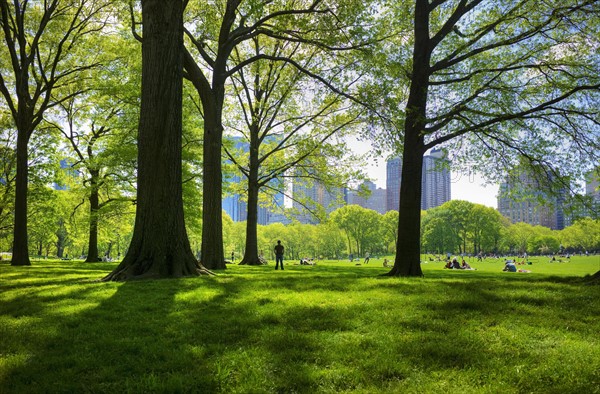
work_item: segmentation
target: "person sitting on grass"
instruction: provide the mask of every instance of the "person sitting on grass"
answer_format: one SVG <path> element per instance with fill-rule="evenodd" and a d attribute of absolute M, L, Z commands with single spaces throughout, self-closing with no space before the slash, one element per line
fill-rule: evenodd
<path fill-rule="evenodd" d="M 450 259 L 448 259 L 444 267 L 444 269 L 452 269 L 453 265 L 452 267 L 452 263 Z"/>
<path fill-rule="evenodd" d="M 461 267 L 456 257 L 452 260 L 452 269 L 461 269 Z"/>
<path fill-rule="evenodd" d="M 462 260 L 461 269 L 466 270 L 474 270 L 474 268 L 473 268 L 466 262 L 464 258 Z"/>
<path fill-rule="evenodd" d="M 383 263 L 383 267 L 390 268 L 394 267 L 390 264 L 389 264 L 387 259 L 384 259 Z"/>
<path fill-rule="evenodd" d="M 512 260 L 506 260 L 506 263 L 504 269 L 503 267 L 503 271 L 508 272 L 517 272 L 517 270 L 516 266 Z"/>

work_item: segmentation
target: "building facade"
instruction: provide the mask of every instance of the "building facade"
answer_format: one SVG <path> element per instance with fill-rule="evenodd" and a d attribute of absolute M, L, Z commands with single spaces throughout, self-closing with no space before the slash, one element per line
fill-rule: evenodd
<path fill-rule="evenodd" d="M 347 189 L 338 187 L 334 188 L 326 188 L 323 184 L 313 180 L 311 183 L 305 182 L 297 178 L 293 184 L 293 197 L 294 195 L 293 207 L 298 213 L 295 218 L 301 223 L 306 224 L 316 224 L 320 222 L 320 218 L 314 214 L 323 213 L 328 214 L 341 207 L 347 204 L 348 198 Z"/>
<path fill-rule="evenodd" d="M 440 150 L 432 150 L 429 155 L 424 156 L 423 161 L 422 189 L 421 202 L 421 209 L 425 210 L 439 206 L 451 199 L 451 176 L 449 166 L 449 161 L 445 158 L 445 154 Z"/>
<path fill-rule="evenodd" d="M 402 169 L 402 158 L 392 158 L 387 161 L 386 166 L 386 211 L 396 210 L 397 212 L 399 209 L 399 203 L 400 189 Z"/>
<path fill-rule="evenodd" d="M 273 202 L 268 208 L 259 204 L 257 216 L 257 223 L 261 225 L 266 225 L 271 223 L 280 222 L 286 223 L 290 221 L 283 215 L 284 207 L 284 195 L 278 192 L 273 198 Z M 246 221 L 248 216 L 247 203 L 244 197 L 241 194 L 233 193 L 222 199 L 222 207 L 234 222 Z M 234 137 L 233 140 L 235 148 L 248 154 L 249 148 L 249 144 L 240 137 Z M 243 182 L 247 180 L 236 174 L 224 179 L 225 182 L 237 184 Z"/>
<path fill-rule="evenodd" d="M 504 216 L 510 219 L 512 223 L 524 222 L 533 225 L 538 225 L 559 230 L 571 224 L 564 212 L 564 205 L 566 198 L 566 192 L 560 190 L 551 196 L 544 192 L 539 182 L 533 177 L 526 172 L 521 172 L 517 177 L 507 177 L 506 181 L 500 185 L 498 200 L 498 211 Z"/>
<path fill-rule="evenodd" d="M 590 216 L 596 218 L 600 217 L 600 168 L 587 174 L 586 179 L 586 195 L 590 200 L 591 206 L 586 209 L 586 216 Z"/>
<path fill-rule="evenodd" d="M 421 209 L 426 210 L 443 204 L 451 199 L 451 177 L 449 167 L 449 163 L 442 150 L 433 150 L 428 155 L 423 156 L 422 178 Z M 393 158 L 387 161 L 386 174 L 386 182 L 387 210 L 399 210 L 401 177 L 402 169 L 402 162 L 401 158 Z"/>
<path fill-rule="evenodd" d="M 374 210 L 383 215 L 387 210 L 387 189 L 377 188 L 375 183 L 368 181 L 364 181 L 360 188 L 361 189 L 369 190 L 369 196 L 363 196 L 354 190 L 348 191 L 348 205 L 358 205 L 365 208 Z"/>

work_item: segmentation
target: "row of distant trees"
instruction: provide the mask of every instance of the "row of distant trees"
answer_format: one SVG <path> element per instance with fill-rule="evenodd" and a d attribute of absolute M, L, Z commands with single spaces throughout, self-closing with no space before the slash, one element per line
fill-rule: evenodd
<path fill-rule="evenodd" d="M 552 230 L 546 227 L 520 223 L 512 224 L 495 209 L 466 201 L 452 200 L 438 207 L 421 212 L 423 223 L 421 235 L 421 248 L 423 252 L 432 254 L 459 253 L 475 254 L 484 253 L 546 254 L 600 250 L 600 220 L 582 218 L 563 230 Z M 352 254 L 355 258 L 363 257 L 368 251 L 371 255 L 391 255 L 396 251 L 398 211 L 390 211 L 384 214 L 355 205 L 348 205 L 335 210 L 321 224 L 302 224 L 295 221 L 289 224 L 276 223 L 257 227 L 257 243 L 260 255 L 271 260 L 273 247 L 278 239 L 286 246 L 286 259 L 299 259 L 304 257 L 345 258 Z M 87 257 L 89 240 L 87 211 L 77 209 L 80 197 L 79 191 L 73 189 L 57 190 L 46 188 L 43 193 L 36 192 L 31 206 L 42 215 L 35 215 L 30 227 L 31 239 L 28 250 L 32 256 L 67 258 L 78 258 Z M 129 203 L 122 203 L 103 215 L 99 221 L 98 248 L 100 258 L 117 260 L 123 257 L 131 239 L 135 214 L 134 207 Z M 239 263 L 243 258 L 247 244 L 245 234 L 247 222 L 235 222 L 223 212 L 224 246 L 227 258 Z M 199 255 L 201 246 L 201 227 L 190 225 L 187 229 L 194 252 Z M 4 252 L 10 249 L 10 233 L 4 232 L 0 241 L 0 246 Z"/>

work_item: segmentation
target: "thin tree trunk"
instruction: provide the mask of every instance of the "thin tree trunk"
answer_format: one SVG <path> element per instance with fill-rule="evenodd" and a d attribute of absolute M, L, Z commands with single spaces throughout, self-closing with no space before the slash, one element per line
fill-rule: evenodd
<path fill-rule="evenodd" d="M 239 265 L 261 265 L 262 263 L 259 258 L 258 253 L 257 221 L 258 215 L 258 195 L 259 189 L 256 183 L 248 186 L 248 195 L 246 233 L 246 246 L 244 256 Z"/>
<path fill-rule="evenodd" d="M 246 246 L 244 256 L 240 264 L 243 265 L 262 265 L 258 253 L 258 238 L 257 234 L 258 210 L 258 197 L 260 188 L 258 183 L 259 169 L 260 165 L 259 158 L 259 150 L 260 142 L 258 137 L 259 129 L 257 125 L 253 124 L 250 131 L 249 162 L 248 185 L 247 219 L 246 226 Z"/>
<path fill-rule="evenodd" d="M 88 243 L 88 253 L 85 262 L 96 262 L 101 261 L 98 255 L 98 219 L 99 205 L 98 180 L 99 172 L 94 170 L 95 171 L 91 171 L 91 190 L 89 198 L 90 204 L 89 234 Z"/>
<path fill-rule="evenodd" d="M 110 261 L 111 257 L 112 246 L 113 244 L 111 240 L 108 245 L 107 252 L 106 250 L 105 256 L 108 261 L 109 259 Z"/>
<path fill-rule="evenodd" d="M 179 0 L 142 0 L 143 37 L 142 52 L 142 96 L 138 135 L 138 191 L 135 226 L 130 246 L 121 264 L 111 273 L 105 277 L 104 281 L 162 277 L 177 277 L 210 273 L 196 261 L 191 250 L 185 227 L 182 196 L 182 168 L 181 149 L 182 127 L 182 66 L 183 44 L 183 2 Z"/>
<path fill-rule="evenodd" d="M 16 266 L 31 265 L 28 250 L 27 208 L 28 198 L 28 142 L 29 138 L 27 130 L 21 125 L 18 128 L 17 140 L 16 161 L 15 194 L 15 207 L 13 237 L 13 245 L 11 265 Z"/>

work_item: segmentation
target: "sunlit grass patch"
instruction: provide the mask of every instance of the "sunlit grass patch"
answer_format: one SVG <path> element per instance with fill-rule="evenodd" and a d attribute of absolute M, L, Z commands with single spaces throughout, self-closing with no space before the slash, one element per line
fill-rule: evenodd
<path fill-rule="evenodd" d="M 599 393 L 600 345 L 597 334 L 600 330 L 600 300 L 598 286 L 585 286 L 579 277 L 558 272 L 564 267 L 547 263 L 531 274 L 501 273 L 502 261 L 495 261 L 474 272 L 455 272 L 430 263 L 425 269 L 425 278 L 389 278 L 380 276 L 387 269 L 374 265 L 369 267 L 321 261 L 314 267 L 288 265 L 284 272 L 267 267 L 232 266 L 212 278 L 191 278 L 121 283 L 97 283 L 115 264 L 98 265 L 72 262 L 40 262 L 30 268 L 0 266 L 0 385 L 2 393 L 55 392 L 300 392 L 513 393 L 528 392 Z M 594 273 L 595 259 L 571 261 L 579 266 L 571 271 Z"/>

